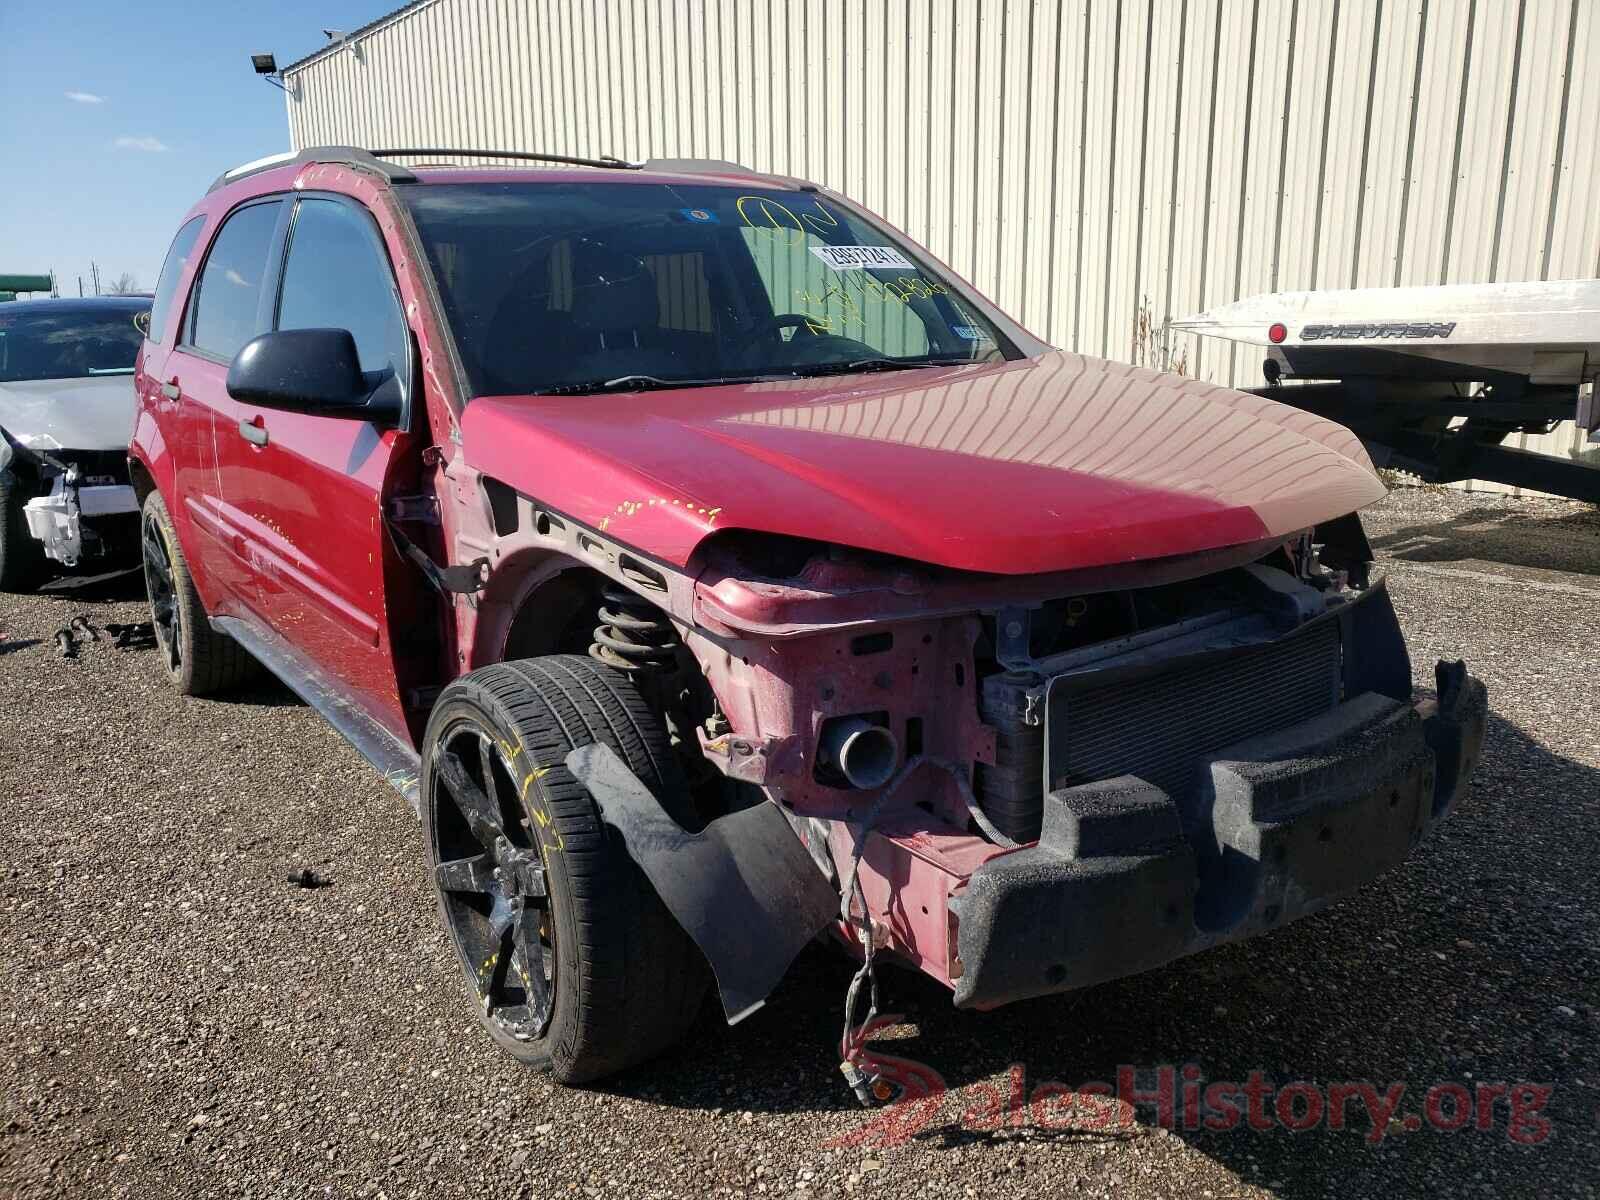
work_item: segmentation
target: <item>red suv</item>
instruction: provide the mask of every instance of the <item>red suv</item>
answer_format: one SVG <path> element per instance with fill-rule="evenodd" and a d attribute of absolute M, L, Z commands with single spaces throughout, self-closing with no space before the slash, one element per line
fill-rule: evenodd
<path fill-rule="evenodd" d="M 682 1033 L 710 985 L 732 1021 L 760 1005 L 806 941 L 829 932 L 860 960 L 859 986 L 882 958 L 912 965 L 951 988 L 956 1005 L 983 1008 L 1096 983 L 1294 920 L 1400 862 L 1461 795 L 1484 735 L 1485 691 L 1458 663 L 1438 665 L 1436 698 L 1415 699 L 1406 647 L 1355 512 L 1384 493 L 1358 440 L 1339 425 L 1240 391 L 1050 349 L 909 240 L 830 190 L 721 163 L 632 163 L 504 154 L 512 167 L 402 167 L 425 152 L 320 148 L 229 171 L 189 214 L 167 256 L 136 378 L 139 408 L 130 453 L 153 617 L 170 677 L 185 694 L 220 692 L 262 663 L 316 707 L 420 810 L 440 906 L 481 1024 L 507 1051 L 568 1081 L 591 1079 L 658 1052 Z M 846 1026 L 845 1072 L 863 1095 L 871 1081 L 861 1030 Z"/>

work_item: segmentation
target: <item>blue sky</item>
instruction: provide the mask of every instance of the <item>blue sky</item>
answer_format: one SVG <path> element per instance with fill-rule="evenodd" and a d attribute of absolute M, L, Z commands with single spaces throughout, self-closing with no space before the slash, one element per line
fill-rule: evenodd
<path fill-rule="evenodd" d="M 259 156 L 289 149 L 284 94 L 251 72 L 249 53 L 271 50 L 283 66 L 326 43 L 322 28 L 352 30 L 399 6 L 382 0 L 139 0 L 0 0 L 0 76 L 6 97 L 0 111 L 0 272 L 56 272 L 62 295 L 76 295 L 79 273 L 88 292 L 90 260 L 98 263 L 103 281 L 130 272 L 145 290 L 153 288 L 162 258 L 183 214 L 222 170 Z"/>

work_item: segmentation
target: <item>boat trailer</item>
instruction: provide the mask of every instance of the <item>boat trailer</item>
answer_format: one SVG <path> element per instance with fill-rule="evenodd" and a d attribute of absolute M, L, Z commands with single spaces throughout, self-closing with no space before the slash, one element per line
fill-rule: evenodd
<path fill-rule="evenodd" d="M 1344 424 L 1362 439 L 1376 466 L 1402 470 L 1436 484 L 1479 479 L 1600 504 L 1600 280 L 1283 293 L 1252 297 L 1172 323 L 1170 328 L 1262 348 L 1264 386 L 1243 389 Z M 1515 434 L 1546 435 L 1570 419 L 1593 448 L 1560 457 L 1504 444 Z"/>

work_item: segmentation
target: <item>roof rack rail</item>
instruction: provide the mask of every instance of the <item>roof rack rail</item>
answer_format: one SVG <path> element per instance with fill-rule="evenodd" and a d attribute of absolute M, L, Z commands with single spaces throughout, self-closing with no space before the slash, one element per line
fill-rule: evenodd
<path fill-rule="evenodd" d="M 527 161 L 548 162 L 611 169 L 640 170 L 645 164 L 607 155 L 596 157 L 573 156 L 549 153 L 507 150 L 459 148 L 417 148 L 383 149 L 371 151 L 371 155 L 377 158 L 412 157 L 430 155 L 483 157 Z"/>
<path fill-rule="evenodd" d="M 208 194 L 236 181 L 260 172 L 282 166 L 301 163 L 329 163 L 363 167 L 383 175 L 390 183 L 415 182 L 416 176 L 407 169 L 382 160 L 379 156 L 363 148 L 347 146 L 315 146 L 292 152 L 271 155 L 242 164 L 223 173 L 208 187 Z"/>

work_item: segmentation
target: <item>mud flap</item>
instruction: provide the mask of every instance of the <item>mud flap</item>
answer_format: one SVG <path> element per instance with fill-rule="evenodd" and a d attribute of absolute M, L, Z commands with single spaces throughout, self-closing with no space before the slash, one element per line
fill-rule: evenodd
<path fill-rule="evenodd" d="M 734 1024 L 761 1006 L 803 947 L 839 915 L 839 898 L 782 814 L 769 801 L 717 819 L 697 834 L 683 830 L 618 756 L 606 745 L 592 744 L 570 751 L 564 764 L 598 802 L 605 822 L 615 828 L 671 913 L 700 948 L 714 972 L 728 1024 Z"/>

